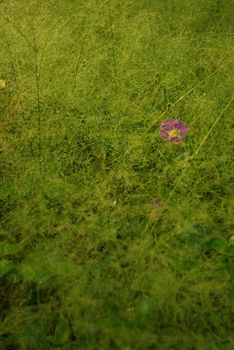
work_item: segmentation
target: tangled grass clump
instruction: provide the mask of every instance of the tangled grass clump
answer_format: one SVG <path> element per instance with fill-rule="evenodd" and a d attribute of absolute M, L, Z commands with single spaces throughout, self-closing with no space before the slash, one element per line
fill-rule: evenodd
<path fill-rule="evenodd" d="M 233 103 L 231 2 L 221 0 L 133 1 L 102 1 L 98 0 L 58 1 L 13 0 L 0 2 L 1 49 L 0 54 L 0 183 L 0 300 L 0 349 L 29 349 L 140 350 L 163 349 L 229 350 L 233 348 L 232 312 L 233 296 L 233 237 L 231 232 L 233 199 L 231 184 L 233 173 L 231 165 L 231 108 Z"/>

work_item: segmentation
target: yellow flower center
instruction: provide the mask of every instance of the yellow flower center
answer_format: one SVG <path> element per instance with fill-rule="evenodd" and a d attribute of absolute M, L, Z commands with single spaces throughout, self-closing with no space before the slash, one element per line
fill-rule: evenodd
<path fill-rule="evenodd" d="M 178 129 L 174 129 L 169 132 L 169 137 L 172 138 L 179 137 L 180 135 L 180 133 Z"/>

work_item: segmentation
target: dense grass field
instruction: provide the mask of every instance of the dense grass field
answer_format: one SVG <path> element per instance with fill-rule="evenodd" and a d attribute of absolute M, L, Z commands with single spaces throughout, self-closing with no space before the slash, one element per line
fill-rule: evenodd
<path fill-rule="evenodd" d="M 0 275 L 1 279 L 0 302 L 0 348 L 4 350 L 41 350 L 54 349 L 73 350 L 228 350 L 234 348 L 234 298 L 233 277 L 234 236 L 231 230 L 234 200 L 233 193 L 232 139 L 233 81 L 232 17 L 234 8 L 232 0 L 0 0 L 0 160 Z M 160 126 L 167 119 L 180 119 L 191 130 L 181 143 L 176 144 L 160 138 Z"/>

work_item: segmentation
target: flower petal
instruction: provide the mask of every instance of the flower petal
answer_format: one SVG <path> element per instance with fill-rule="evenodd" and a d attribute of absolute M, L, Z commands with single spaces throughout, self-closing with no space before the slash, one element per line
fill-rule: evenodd
<path fill-rule="evenodd" d="M 190 130 L 190 129 L 185 126 L 185 125 L 181 120 L 177 119 L 176 120 L 170 119 L 166 119 L 161 125 L 161 131 L 160 138 L 170 141 L 172 143 L 181 143 L 184 137 L 187 136 Z M 172 132 L 175 131 L 177 131 L 178 136 L 177 134 Z"/>

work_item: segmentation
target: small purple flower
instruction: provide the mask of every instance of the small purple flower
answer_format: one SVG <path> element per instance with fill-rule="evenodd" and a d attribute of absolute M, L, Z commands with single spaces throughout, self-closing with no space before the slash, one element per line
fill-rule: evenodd
<path fill-rule="evenodd" d="M 147 206 L 151 209 L 149 214 L 148 217 L 149 221 L 151 222 L 155 222 L 160 212 L 160 208 L 161 210 L 164 206 L 164 204 L 157 199 L 152 199 L 149 205 Z"/>
<path fill-rule="evenodd" d="M 185 126 L 183 122 L 179 120 L 166 119 L 161 125 L 161 132 L 160 136 L 161 138 L 169 141 L 172 143 L 178 144 L 182 142 L 183 138 L 189 133 L 189 129 Z"/>
<path fill-rule="evenodd" d="M 150 207 L 153 208 L 163 207 L 163 204 L 157 199 L 152 199 L 152 201 L 150 203 Z"/>

